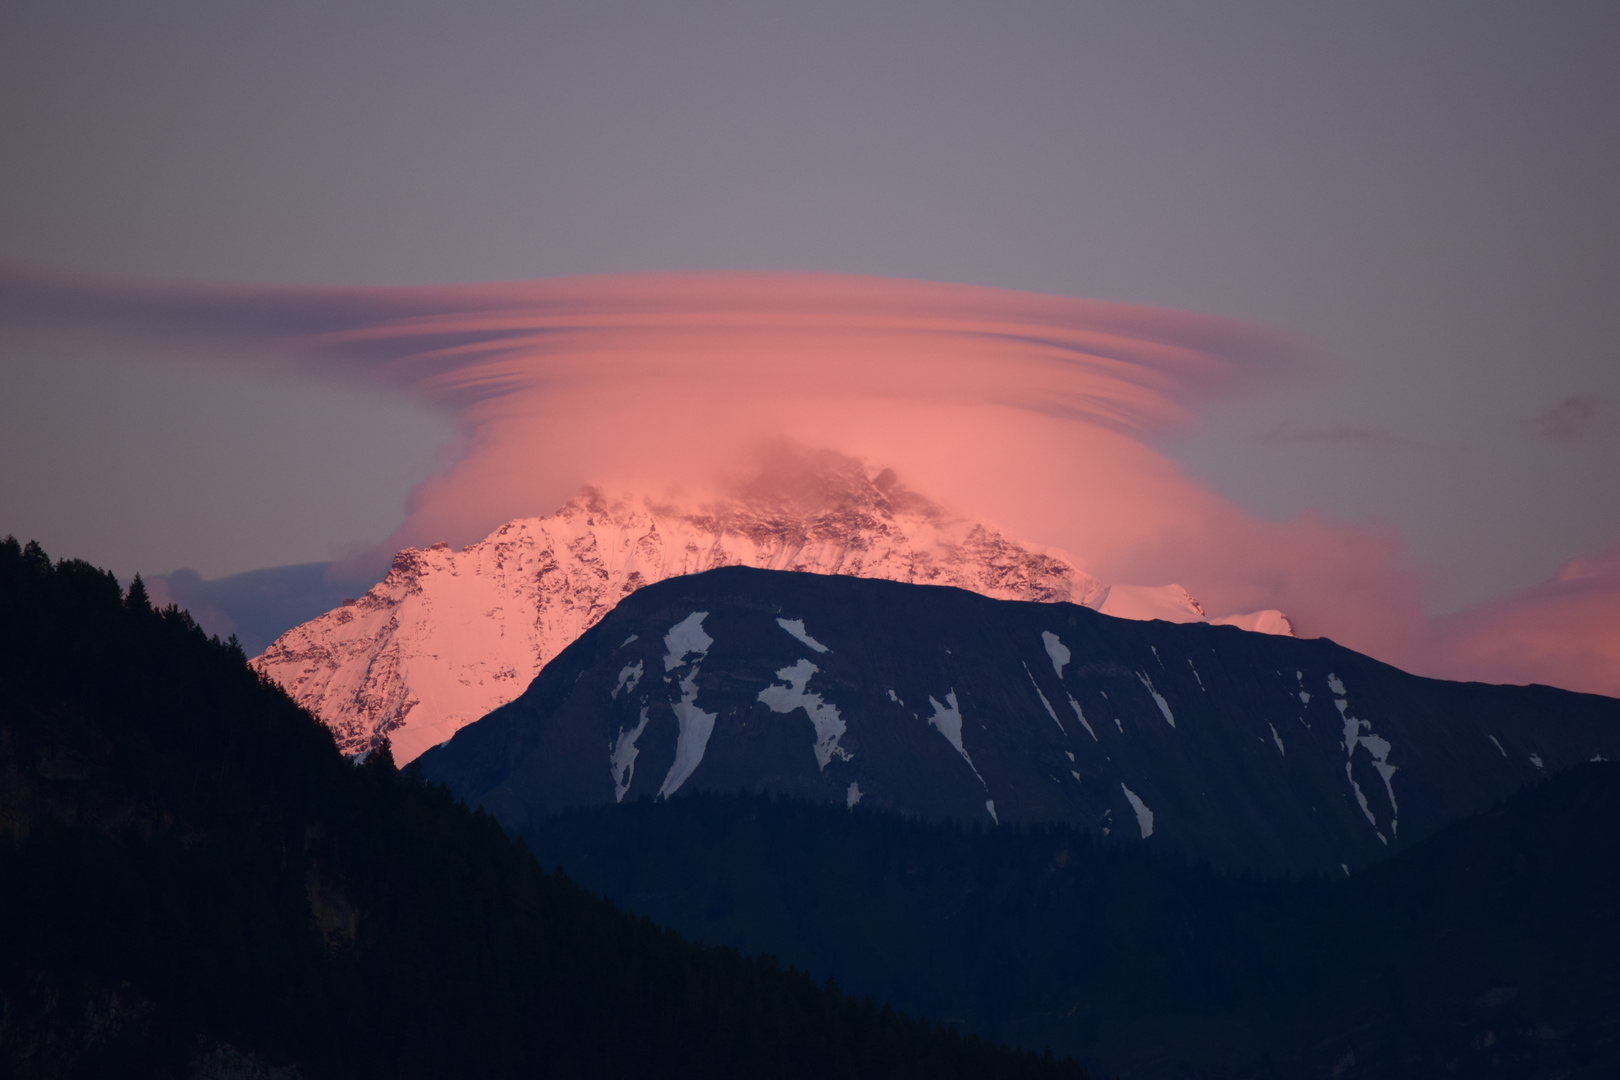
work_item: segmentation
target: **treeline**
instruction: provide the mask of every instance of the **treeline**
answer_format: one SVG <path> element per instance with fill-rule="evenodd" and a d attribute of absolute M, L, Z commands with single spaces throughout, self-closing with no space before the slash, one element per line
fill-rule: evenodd
<path fill-rule="evenodd" d="M 325 729 L 247 667 L 239 646 L 207 637 L 182 610 L 153 610 L 138 580 L 125 595 L 112 575 L 81 562 L 51 562 L 37 546 L 6 539 L 0 550 L 0 1075 L 20 1077 L 222 1074 L 366 1077 L 464 1076 L 1083 1077 L 1074 1062 L 1017 1052 L 908 1017 L 768 960 L 698 945 L 616 908 L 540 865 L 493 822 L 393 764 L 385 748 L 357 767 L 340 757 Z"/>

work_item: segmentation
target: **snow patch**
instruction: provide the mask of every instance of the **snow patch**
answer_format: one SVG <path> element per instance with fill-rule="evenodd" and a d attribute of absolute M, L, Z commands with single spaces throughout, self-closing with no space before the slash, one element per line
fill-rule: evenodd
<path fill-rule="evenodd" d="M 1504 758 L 1508 756 L 1499 741 L 1492 735 L 1488 735 L 1487 737 L 1496 747 Z"/>
<path fill-rule="evenodd" d="M 618 678 L 618 683 L 609 696 L 615 699 L 621 691 L 633 692 L 640 680 L 644 669 L 643 661 L 637 660 L 631 664 L 627 664 L 621 671 Z"/>
<path fill-rule="evenodd" d="M 1046 651 L 1050 658 L 1057 676 L 1061 679 L 1064 667 L 1070 662 L 1071 652 L 1060 640 L 1057 635 L 1049 631 L 1042 631 L 1042 638 Z"/>
<path fill-rule="evenodd" d="M 1024 663 L 1026 674 L 1029 678 L 1045 710 L 1059 727 L 1061 732 L 1066 733 L 1055 711 L 1040 689 L 1028 667 Z"/>
<path fill-rule="evenodd" d="M 664 659 L 666 673 L 672 671 L 686 662 L 685 657 L 694 652 L 699 654 L 699 661 L 705 656 L 714 640 L 702 630 L 702 624 L 709 612 L 694 612 L 672 628 L 663 638 L 667 653 Z"/>
<path fill-rule="evenodd" d="M 700 665 L 713 641 L 701 628 L 708 612 L 694 612 L 667 632 L 664 641 L 668 653 L 665 658 L 666 673 L 683 666 L 688 655 L 697 654 L 688 672 L 678 683 L 682 698 L 671 706 L 679 725 L 675 758 L 658 792 L 661 798 L 675 794 L 701 762 L 718 714 L 706 712 L 695 704 L 697 693 L 696 680 Z"/>
<path fill-rule="evenodd" d="M 776 621 L 781 628 L 804 644 L 819 653 L 827 653 L 830 649 L 812 637 L 806 630 L 803 620 L 795 619 L 790 620 L 778 617 Z"/>
<path fill-rule="evenodd" d="M 647 707 L 640 709 L 639 723 L 630 730 L 620 729 L 616 741 L 610 748 L 610 769 L 615 787 L 615 801 L 621 803 L 631 784 L 635 760 L 639 752 L 636 744 L 647 726 L 649 717 Z"/>
<path fill-rule="evenodd" d="M 852 781 L 849 785 L 846 794 L 846 808 L 852 808 L 857 805 L 863 796 L 863 792 L 859 789 L 858 783 Z"/>
<path fill-rule="evenodd" d="M 1301 690 L 1298 695 L 1302 704 L 1308 705 L 1311 696 L 1308 692 Z"/>
<path fill-rule="evenodd" d="M 1192 660 L 1189 658 L 1187 662 L 1193 673 L 1201 690 L 1207 690 L 1202 683 L 1201 678 L 1197 672 Z"/>
<path fill-rule="evenodd" d="M 623 648 L 638 640 L 639 636 L 636 634 L 632 634 L 622 642 L 620 648 Z"/>
<path fill-rule="evenodd" d="M 946 703 L 941 703 L 930 694 L 929 699 L 935 714 L 926 721 L 938 730 L 950 743 L 968 764 L 983 786 L 984 782 L 964 747 L 962 736 L 963 721 L 956 695 L 953 688 L 946 696 Z"/>
<path fill-rule="evenodd" d="M 846 761 L 854 756 L 838 745 L 838 740 L 847 730 L 836 706 L 825 702 L 821 696 L 807 690 L 808 680 L 820 670 L 809 659 L 801 659 L 795 664 L 776 671 L 776 678 L 787 682 L 788 686 L 772 685 L 760 691 L 757 698 L 774 712 L 787 714 L 801 708 L 807 713 L 814 727 L 816 738 L 814 750 L 820 769 L 824 770 L 834 757 Z"/>
<path fill-rule="evenodd" d="M 1270 729 L 1275 743 L 1281 756 L 1286 756 L 1285 746 L 1273 724 L 1267 723 Z"/>
<path fill-rule="evenodd" d="M 1154 815 L 1141 799 L 1122 782 L 1121 787 L 1136 816 L 1142 838 L 1145 839 L 1152 835 L 1154 828 Z"/>
<path fill-rule="evenodd" d="M 1535 754 L 1529 755 L 1529 760 L 1539 769 L 1545 771 L 1545 767 L 1541 758 Z"/>
<path fill-rule="evenodd" d="M 1089 723 L 1084 716 L 1080 706 L 1076 700 L 1072 695 L 1068 695 L 1068 700 L 1080 723 L 1095 741 L 1100 741 Z"/>
<path fill-rule="evenodd" d="M 1119 730 L 1122 735 L 1123 733 L 1123 728 L 1121 720 L 1117 716 L 1114 719 L 1116 726 Z"/>
<path fill-rule="evenodd" d="M 1076 761 L 1076 755 L 1071 751 L 1065 751 L 1067 756 L 1072 763 Z"/>
<path fill-rule="evenodd" d="M 1327 683 L 1330 689 L 1335 695 L 1342 696 L 1346 696 L 1346 688 L 1342 681 L 1335 674 L 1330 673 L 1327 678 Z"/>
<path fill-rule="evenodd" d="M 1138 672 L 1138 678 L 1153 698 L 1164 717 L 1171 727 L 1175 728 L 1175 721 L 1167 700 L 1156 690 L 1149 677 L 1142 673 Z"/>
<path fill-rule="evenodd" d="M 987 810 L 995 823 L 999 826 L 999 819 L 995 811 L 994 800 L 986 800 L 985 805 Z"/>
<path fill-rule="evenodd" d="M 1371 722 L 1348 715 L 1346 699 L 1341 698 L 1334 701 L 1344 722 L 1343 744 L 1347 754 L 1347 772 L 1363 812 L 1376 827 L 1376 823 L 1366 799 L 1350 772 L 1352 760 L 1357 745 L 1365 747 L 1371 757 L 1375 769 L 1383 780 L 1392 811 L 1391 832 L 1398 836 L 1398 803 L 1393 791 L 1392 778 L 1399 768 L 1387 762 L 1392 746 L 1387 740 L 1371 732 Z M 1364 728 L 1368 734 L 1361 734 Z"/>

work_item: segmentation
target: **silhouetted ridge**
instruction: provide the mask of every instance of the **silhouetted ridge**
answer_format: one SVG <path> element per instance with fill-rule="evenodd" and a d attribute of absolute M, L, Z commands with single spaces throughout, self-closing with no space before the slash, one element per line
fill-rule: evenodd
<path fill-rule="evenodd" d="M 0 543 L 0 1014 L 0 1075 L 22 1077 L 211 1075 L 385 1077 L 420 1076 L 1083 1076 L 1077 1066 L 1013 1052 L 906 1018 L 764 961 L 691 944 L 544 871 L 491 820 L 394 765 L 385 745 L 357 767 L 340 757 L 328 731 L 248 668 L 237 645 L 207 638 L 181 610 L 153 610 L 136 588 L 126 598 L 111 575 L 78 561 L 51 564 L 36 544 Z"/>

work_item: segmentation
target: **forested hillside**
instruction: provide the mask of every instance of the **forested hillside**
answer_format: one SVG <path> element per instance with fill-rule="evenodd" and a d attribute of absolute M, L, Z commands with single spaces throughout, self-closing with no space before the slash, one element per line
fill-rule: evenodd
<path fill-rule="evenodd" d="M 208 639 L 183 611 L 153 611 L 138 581 L 125 597 L 111 575 L 80 562 L 51 563 L 39 547 L 0 543 L 0 992 L 0 1076 L 480 1077 L 501 1075 L 872 1077 L 1083 1076 L 1078 1066 L 990 1046 L 856 999 L 767 961 L 691 944 L 546 872 L 495 824 L 375 753 L 360 767 L 343 760 L 323 727 L 248 669 L 235 643 Z"/>
<path fill-rule="evenodd" d="M 774 955 L 920 1014 L 950 1018 L 988 1037 L 1075 1053 L 1098 1074 L 1137 1077 L 1363 1076 L 1604 1077 L 1620 1066 L 1620 763 L 1589 763 L 1561 773 L 1348 879 L 1228 876 L 1137 845 L 1117 845 L 1064 826 L 963 827 L 756 795 L 696 795 L 568 811 L 523 834 L 540 859 L 623 905 L 700 940 Z"/>

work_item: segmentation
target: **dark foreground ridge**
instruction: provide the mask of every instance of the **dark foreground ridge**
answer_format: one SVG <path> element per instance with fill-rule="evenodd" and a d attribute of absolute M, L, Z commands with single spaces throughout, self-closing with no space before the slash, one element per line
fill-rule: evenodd
<path fill-rule="evenodd" d="M 759 795 L 705 795 L 569 810 L 523 833 L 537 857 L 618 903 L 700 940 L 766 953 L 920 1015 L 950 1018 L 981 1035 L 1075 1054 L 1098 1075 L 1126 1077 L 1607 1077 L 1620 1074 L 1620 764 L 1578 765 L 1351 878 L 1268 879 L 1222 875 L 1139 845 L 1118 847 L 1063 826 L 967 828 Z"/>
<path fill-rule="evenodd" d="M 1297 640 L 1217 626 L 1119 620 L 1076 605 L 1002 601 L 958 589 L 854 578 L 729 567 L 655 583 L 633 593 L 543 669 L 524 694 L 420 757 L 425 774 L 520 832 L 564 809 L 694 793 L 772 792 L 818 802 L 883 809 L 931 821 L 1063 823 L 1101 838 L 1174 851 L 1226 871 L 1350 875 L 1541 778 L 1596 758 L 1620 761 L 1620 700 L 1550 688 L 1457 683 L 1416 677 L 1323 639 Z"/>
<path fill-rule="evenodd" d="M 125 599 L 111 575 L 80 562 L 50 563 L 38 548 L 4 541 L 0 559 L 0 1076 L 488 1077 L 505 1076 L 1082 1077 L 1078 1066 L 997 1048 L 842 994 L 769 962 L 692 944 L 548 874 L 490 818 L 469 811 L 379 753 L 358 768 L 342 760 L 325 729 L 246 667 L 239 647 L 207 638 L 183 611 L 153 611 L 138 586 Z"/>

